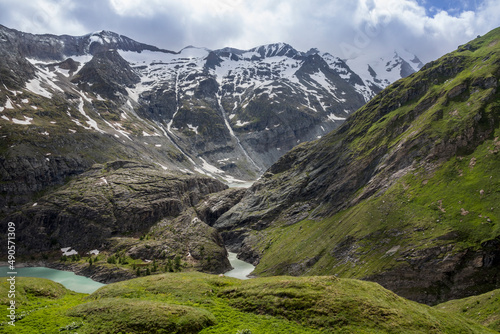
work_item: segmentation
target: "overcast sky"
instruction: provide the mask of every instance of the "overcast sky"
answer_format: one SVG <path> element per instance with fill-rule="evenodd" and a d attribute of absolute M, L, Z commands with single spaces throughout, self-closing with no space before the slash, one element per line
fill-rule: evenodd
<path fill-rule="evenodd" d="M 500 1 L 494 0 L 178 0 L 0 0 L 0 24 L 26 32 L 81 35 L 104 29 L 113 31 L 141 42 L 176 51 L 188 45 L 200 46 L 216 49 L 228 46 L 244 49 L 275 42 L 286 42 L 302 52 L 314 47 L 342 58 L 351 58 L 361 53 L 371 53 L 398 48 L 406 49 L 420 57 L 425 62 L 436 59 L 459 45 L 500 26 Z"/>

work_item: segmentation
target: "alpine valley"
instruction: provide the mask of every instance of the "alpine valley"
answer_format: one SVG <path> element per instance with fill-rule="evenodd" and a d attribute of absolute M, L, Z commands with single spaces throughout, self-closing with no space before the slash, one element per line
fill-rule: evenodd
<path fill-rule="evenodd" d="M 0 221 L 3 231 L 15 225 L 16 261 L 69 270 L 109 284 L 90 295 L 76 294 L 55 283 L 41 279 L 19 278 L 17 333 L 47 332 L 126 333 L 493 333 L 500 330 L 500 232 L 500 92 L 500 28 L 459 47 L 455 51 L 425 65 L 406 50 L 389 51 L 385 57 L 344 59 L 316 49 L 303 52 L 283 43 L 259 46 L 249 50 L 227 48 L 216 50 L 189 46 L 176 53 L 145 44 L 106 30 L 79 37 L 25 34 L 0 25 Z M 230 270 L 227 250 L 256 266 L 251 281 L 215 276 Z M 8 284 L 0 283 L 0 304 L 8 305 Z M 1 233 L 2 244 L 7 245 L 7 233 Z"/>

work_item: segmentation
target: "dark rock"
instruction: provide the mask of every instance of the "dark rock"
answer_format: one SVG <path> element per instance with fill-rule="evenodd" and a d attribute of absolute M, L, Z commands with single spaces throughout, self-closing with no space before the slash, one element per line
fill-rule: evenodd
<path fill-rule="evenodd" d="M 111 237 L 128 233 L 144 233 L 164 217 L 176 217 L 186 208 L 196 205 L 204 195 L 227 188 L 223 184 L 210 178 L 190 177 L 181 177 L 160 171 L 153 167 L 130 162 L 117 162 L 104 166 L 96 166 L 61 189 L 39 199 L 36 205 L 30 204 L 17 214 L 7 217 L 6 221 L 15 221 L 18 227 L 19 254 L 29 253 L 35 250 L 40 252 L 63 247 L 72 247 L 86 252 L 101 246 Z"/>
<path fill-rule="evenodd" d="M 140 82 L 140 78 L 130 66 L 119 54 L 116 50 L 111 51 L 103 51 L 95 54 L 91 61 L 84 66 L 71 81 L 88 91 L 90 91 L 112 100 L 116 99 L 117 92 L 127 96 L 128 94 L 125 87 L 131 87 Z"/>

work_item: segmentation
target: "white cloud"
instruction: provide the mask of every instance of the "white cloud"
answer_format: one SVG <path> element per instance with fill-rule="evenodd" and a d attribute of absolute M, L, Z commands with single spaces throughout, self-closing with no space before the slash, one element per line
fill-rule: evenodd
<path fill-rule="evenodd" d="M 1 11 L 6 17 L 0 16 L 3 21 L 15 22 L 16 28 L 22 31 L 37 33 L 59 33 L 64 30 L 66 34 L 77 34 L 81 32 L 84 26 L 77 21 L 72 19 L 67 20 L 63 18 L 67 11 L 72 9 L 76 4 L 70 0 L 61 0 L 57 1 L 51 0 L 34 0 L 27 2 L 15 0 L 2 0 L 0 7 Z M 8 22 L 3 23 L 8 25 Z"/>
<path fill-rule="evenodd" d="M 434 1 L 412 0 L 255 0 L 251 1 L 239 0 L 88 0 L 84 2 L 73 0 L 34 0 L 30 1 L 0 0 L 0 23 L 10 27 L 29 32 L 80 35 L 102 29 L 112 30 L 140 41 L 176 51 L 188 45 L 204 46 L 212 49 L 230 46 L 244 49 L 271 42 L 286 42 L 303 51 L 316 47 L 341 57 L 353 56 L 352 51 L 365 53 L 402 47 L 417 54 L 425 61 L 432 60 L 466 42 L 500 25 L 500 2 L 496 0 L 476 0 L 482 4 L 477 6 L 462 0 L 453 4 L 461 10 L 438 11 L 430 9 Z M 346 46 L 350 47 L 350 55 L 346 51 Z"/>

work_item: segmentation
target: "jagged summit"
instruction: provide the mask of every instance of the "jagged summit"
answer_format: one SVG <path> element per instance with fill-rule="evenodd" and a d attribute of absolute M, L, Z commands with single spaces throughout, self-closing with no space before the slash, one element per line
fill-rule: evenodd
<path fill-rule="evenodd" d="M 270 44 L 264 45 L 248 50 L 248 52 L 254 52 L 259 54 L 263 58 L 273 57 L 280 56 L 284 56 L 292 58 L 296 57 L 298 55 L 302 55 L 290 45 L 285 43 L 274 43 Z"/>
<path fill-rule="evenodd" d="M 377 92 L 399 79 L 406 77 L 419 70 L 424 66 L 417 56 L 405 50 L 394 50 L 385 54 L 374 56 L 370 54 L 365 54 L 345 61 L 348 66 L 363 79 L 363 84 Z"/>

